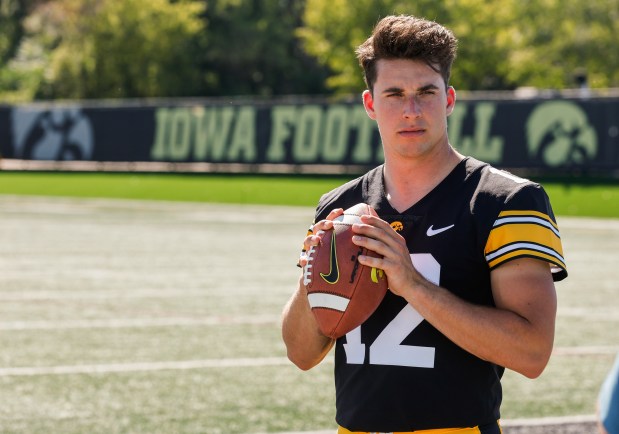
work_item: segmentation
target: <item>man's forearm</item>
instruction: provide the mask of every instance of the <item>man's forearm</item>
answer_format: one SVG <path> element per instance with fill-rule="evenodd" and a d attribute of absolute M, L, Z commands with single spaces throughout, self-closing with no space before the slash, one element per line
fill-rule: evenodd
<path fill-rule="evenodd" d="M 288 358 L 301 369 L 306 370 L 310 369 L 322 361 L 333 345 L 335 341 L 320 333 L 318 326 L 311 311 L 304 287 L 300 281 L 298 288 L 284 308 L 282 320 L 282 336 L 287 349 Z"/>

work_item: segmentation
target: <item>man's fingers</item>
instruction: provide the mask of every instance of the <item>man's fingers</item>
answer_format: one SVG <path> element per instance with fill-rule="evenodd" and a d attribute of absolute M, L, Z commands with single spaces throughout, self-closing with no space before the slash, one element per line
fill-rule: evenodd
<path fill-rule="evenodd" d="M 341 208 L 336 208 L 329 213 L 325 219 L 321 220 L 313 225 L 310 232 L 303 241 L 303 249 L 300 255 L 297 265 L 300 267 L 304 267 L 307 263 L 307 259 L 308 251 L 314 246 L 320 244 L 324 232 L 333 228 L 333 220 L 345 211 Z"/>
<path fill-rule="evenodd" d="M 339 216 L 339 215 L 343 214 L 344 210 L 341 208 L 336 208 L 331 211 L 326 218 L 326 220 L 332 220 Z"/>

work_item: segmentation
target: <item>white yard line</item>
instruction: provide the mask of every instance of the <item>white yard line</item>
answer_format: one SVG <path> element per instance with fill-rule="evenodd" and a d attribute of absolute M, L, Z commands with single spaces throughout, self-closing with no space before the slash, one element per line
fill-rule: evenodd
<path fill-rule="evenodd" d="M 244 325 L 277 324 L 280 320 L 280 315 L 242 315 L 240 316 L 212 316 L 200 318 L 175 317 L 167 318 L 118 318 L 106 319 L 72 320 L 28 321 L 22 321 L 0 322 L 0 331 L 19 330 L 48 330 L 71 329 L 117 328 L 138 328 L 161 327 L 190 326 Z"/>
<path fill-rule="evenodd" d="M 212 359 L 176 361 L 150 362 L 79 365 L 44 366 L 36 367 L 16 367 L 0 368 L 0 377 L 19 376 L 90 374 L 157 371 L 168 370 L 180 370 L 222 368 L 279 366 L 292 366 L 291 362 L 285 357 L 267 357 L 265 358 L 246 358 Z M 581 355 L 615 355 L 619 349 L 617 346 L 598 346 L 590 347 L 556 348 L 553 352 L 558 356 Z M 333 364 L 332 358 L 327 358 L 322 363 Z"/>
<path fill-rule="evenodd" d="M 619 345 L 609 345 L 607 346 L 588 346 L 566 347 L 556 347 L 553 351 L 553 355 L 560 356 L 568 356 L 591 355 L 613 355 L 619 352 Z"/>
<path fill-rule="evenodd" d="M 30 367 L 0 368 L 0 377 L 19 376 L 59 375 L 80 374 L 95 374 L 173 370 L 183 370 L 217 368 L 230 368 L 292 365 L 290 361 L 284 357 L 273 357 L 269 358 L 250 358 L 228 359 L 214 359 L 179 361 L 124 363 L 81 365 L 50 366 Z"/>
<path fill-rule="evenodd" d="M 204 297 L 209 296 L 209 291 L 204 289 L 140 289 L 104 289 L 97 292 L 92 290 L 84 291 L 38 291 L 34 290 L 15 292 L 0 292 L 0 302 L 11 301 L 18 302 L 58 300 L 100 300 L 137 299 L 148 298 L 146 299 L 189 298 Z"/>
<path fill-rule="evenodd" d="M 534 426 L 557 425 L 574 424 L 593 423 L 597 420 L 595 415 L 571 415 L 569 416 L 549 417 L 514 419 L 502 420 L 501 425 L 506 427 L 515 426 Z"/>

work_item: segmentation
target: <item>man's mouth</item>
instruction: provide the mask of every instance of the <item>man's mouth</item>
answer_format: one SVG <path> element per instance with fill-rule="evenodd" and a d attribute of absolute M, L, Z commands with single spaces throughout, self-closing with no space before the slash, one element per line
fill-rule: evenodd
<path fill-rule="evenodd" d="M 421 128 L 406 128 L 398 131 L 398 134 L 405 137 L 409 137 L 422 135 L 425 131 L 425 129 Z"/>

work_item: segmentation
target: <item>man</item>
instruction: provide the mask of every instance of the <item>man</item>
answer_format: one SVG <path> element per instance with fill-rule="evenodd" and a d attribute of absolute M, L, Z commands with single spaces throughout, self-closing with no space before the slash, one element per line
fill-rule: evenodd
<path fill-rule="evenodd" d="M 354 243 L 379 253 L 383 258 L 359 256 L 359 263 L 386 271 L 390 292 L 367 322 L 335 342 L 320 333 L 311 312 L 302 279 L 283 312 L 282 334 L 290 360 L 305 371 L 318 364 L 335 344 L 336 418 L 340 433 L 359 432 L 499 433 L 499 411 L 502 395 L 500 379 L 506 367 L 532 378 L 539 376 L 547 364 L 553 346 L 556 305 L 554 282 L 567 276 L 557 224 L 547 197 L 540 186 L 459 154 L 448 142 L 447 119 L 454 109 L 457 95 L 448 82 L 457 42 L 451 31 L 433 22 L 409 16 L 388 16 L 378 23 L 371 37 L 356 50 L 368 88 L 362 95 L 367 115 L 377 122 L 384 150 L 385 164 L 324 195 L 319 201 L 312 232 L 304 240 L 305 249 L 320 242 L 319 231 L 332 228 L 332 220 L 353 204 L 365 202 L 374 207 L 380 217 L 362 216 L 362 223 L 353 225 Z M 302 254 L 300 266 L 307 264 Z"/>

